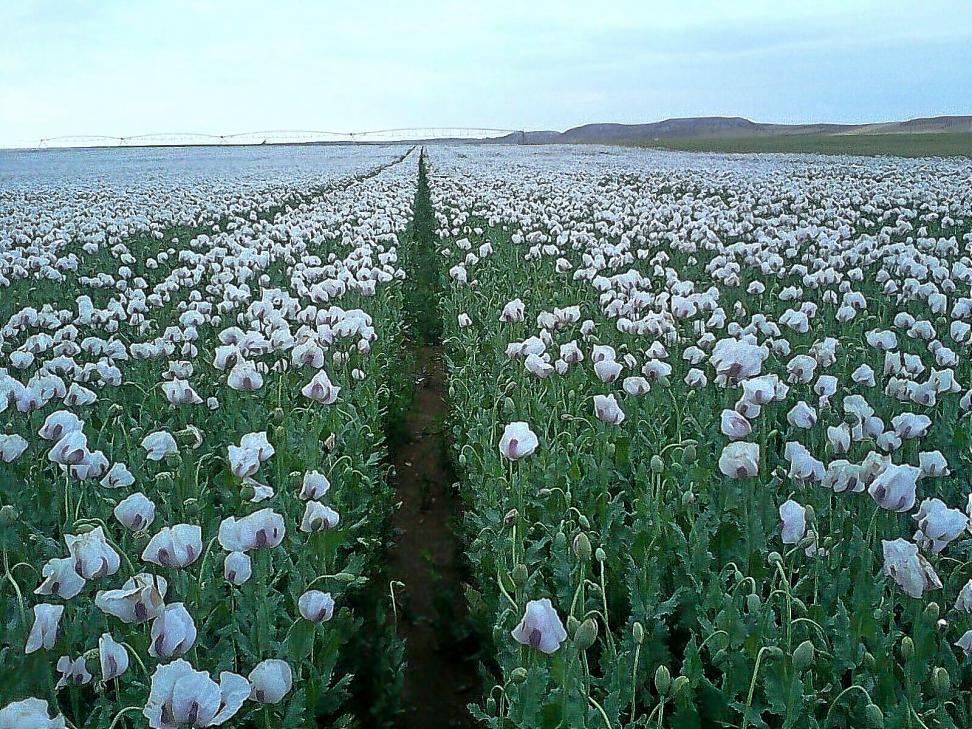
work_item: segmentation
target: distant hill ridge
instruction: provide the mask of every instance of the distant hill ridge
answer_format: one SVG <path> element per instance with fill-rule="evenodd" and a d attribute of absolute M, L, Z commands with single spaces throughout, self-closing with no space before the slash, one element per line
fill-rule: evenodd
<path fill-rule="evenodd" d="M 778 124 L 754 122 L 742 117 L 701 117 L 675 118 L 644 124 L 595 123 L 575 127 L 562 132 L 552 131 L 537 131 L 517 132 L 486 141 L 537 144 L 562 143 L 642 143 L 667 139 L 718 138 L 800 135 L 853 135 L 943 133 L 972 133 L 972 115 L 927 117 L 895 122 L 856 124 Z"/>

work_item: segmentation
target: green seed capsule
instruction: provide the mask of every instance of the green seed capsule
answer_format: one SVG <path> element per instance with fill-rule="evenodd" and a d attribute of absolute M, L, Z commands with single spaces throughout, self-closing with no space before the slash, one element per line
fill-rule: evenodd
<path fill-rule="evenodd" d="M 801 673 L 807 669 L 814 662 L 815 651 L 813 643 L 807 639 L 799 645 L 794 651 L 792 657 L 793 666 L 796 672 Z"/>
<path fill-rule="evenodd" d="M 656 474 L 660 474 L 664 472 L 665 464 L 662 458 L 657 455 L 653 455 L 650 460 L 650 467 L 652 472 Z"/>
<path fill-rule="evenodd" d="M 671 676 L 669 671 L 666 666 L 660 665 L 656 670 L 654 677 L 654 685 L 659 696 L 666 696 L 671 686 Z"/>
<path fill-rule="evenodd" d="M 580 532 L 573 540 L 572 548 L 575 556 L 582 562 L 586 562 L 590 560 L 592 551 L 592 547 L 589 539 L 584 532 Z"/>
<path fill-rule="evenodd" d="M 864 713 L 868 729 L 883 729 L 884 725 L 884 718 L 883 713 L 877 705 L 870 703 L 865 708 L 865 712 Z"/>
<path fill-rule="evenodd" d="M 598 625 L 592 618 L 588 618 L 581 623 L 574 635 L 574 642 L 577 648 L 581 651 L 585 651 L 591 647 L 595 643 L 598 633 Z"/>

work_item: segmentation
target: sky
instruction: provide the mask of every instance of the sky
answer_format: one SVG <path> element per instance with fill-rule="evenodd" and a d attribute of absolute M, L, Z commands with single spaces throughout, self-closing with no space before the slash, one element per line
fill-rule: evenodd
<path fill-rule="evenodd" d="M 32 146 L 45 137 L 90 134 L 117 136 L 170 132 L 230 133 L 276 129 L 354 131 L 407 127 L 461 127 L 560 130 L 588 122 L 638 123 L 683 116 L 736 115 L 764 122 L 873 122 L 946 114 L 972 114 L 972 3 L 968 0 L 740 0 L 724 1 L 498 0 L 494 2 L 331 0 L 186 0 L 4 0 L 0 5 L 0 146 Z"/>

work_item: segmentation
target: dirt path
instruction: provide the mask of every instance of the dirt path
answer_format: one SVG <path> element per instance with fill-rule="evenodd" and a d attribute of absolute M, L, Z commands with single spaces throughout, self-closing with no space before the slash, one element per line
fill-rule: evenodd
<path fill-rule="evenodd" d="M 447 376 L 441 343 L 441 312 L 438 307 L 439 259 L 435 251 L 435 222 L 422 158 L 414 210 L 413 241 L 405 259 L 412 286 L 405 295 L 412 339 L 408 344 L 413 364 L 410 378 L 415 390 L 399 437 L 389 442 L 397 499 L 401 504 L 392 517 L 394 545 L 389 554 L 388 575 L 405 586 L 397 588 L 398 634 L 406 641 L 403 710 L 396 725 L 401 729 L 436 729 L 476 727 L 465 706 L 479 697 L 476 640 L 468 625 L 462 585 L 461 545 L 451 524 L 458 515 L 458 499 L 452 488 L 455 479 L 449 463 L 446 436 Z"/>
<path fill-rule="evenodd" d="M 467 630 L 465 604 L 461 586 L 462 573 L 459 544 L 450 523 L 457 515 L 452 487 L 453 477 L 447 457 L 444 427 L 446 411 L 446 378 L 441 346 L 416 346 L 414 352 L 415 397 L 405 419 L 406 438 L 392 450 L 391 458 L 396 474 L 397 499 L 402 503 L 391 520 L 396 542 L 390 554 L 389 573 L 406 586 L 397 590 L 398 633 L 406 641 L 403 712 L 396 725 L 402 729 L 428 729 L 475 726 L 465 707 L 479 695 L 475 642 Z"/>

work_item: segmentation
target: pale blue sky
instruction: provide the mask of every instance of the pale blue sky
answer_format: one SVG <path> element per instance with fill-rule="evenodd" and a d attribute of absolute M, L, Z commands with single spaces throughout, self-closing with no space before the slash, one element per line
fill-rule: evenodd
<path fill-rule="evenodd" d="M 219 133 L 267 129 L 367 130 L 392 127 L 437 126 L 561 129 L 591 121 L 644 122 L 675 116 L 740 115 L 759 121 L 881 121 L 928 115 L 972 113 L 972 2 L 962 0 L 823 0 L 793 3 L 775 0 L 649 2 L 519 0 L 491 2 L 344 0 L 340 2 L 218 0 L 4 0 L 0 5 L 0 145 L 32 144 L 41 137 L 69 134 L 130 134 L 185 131 Z"/>

